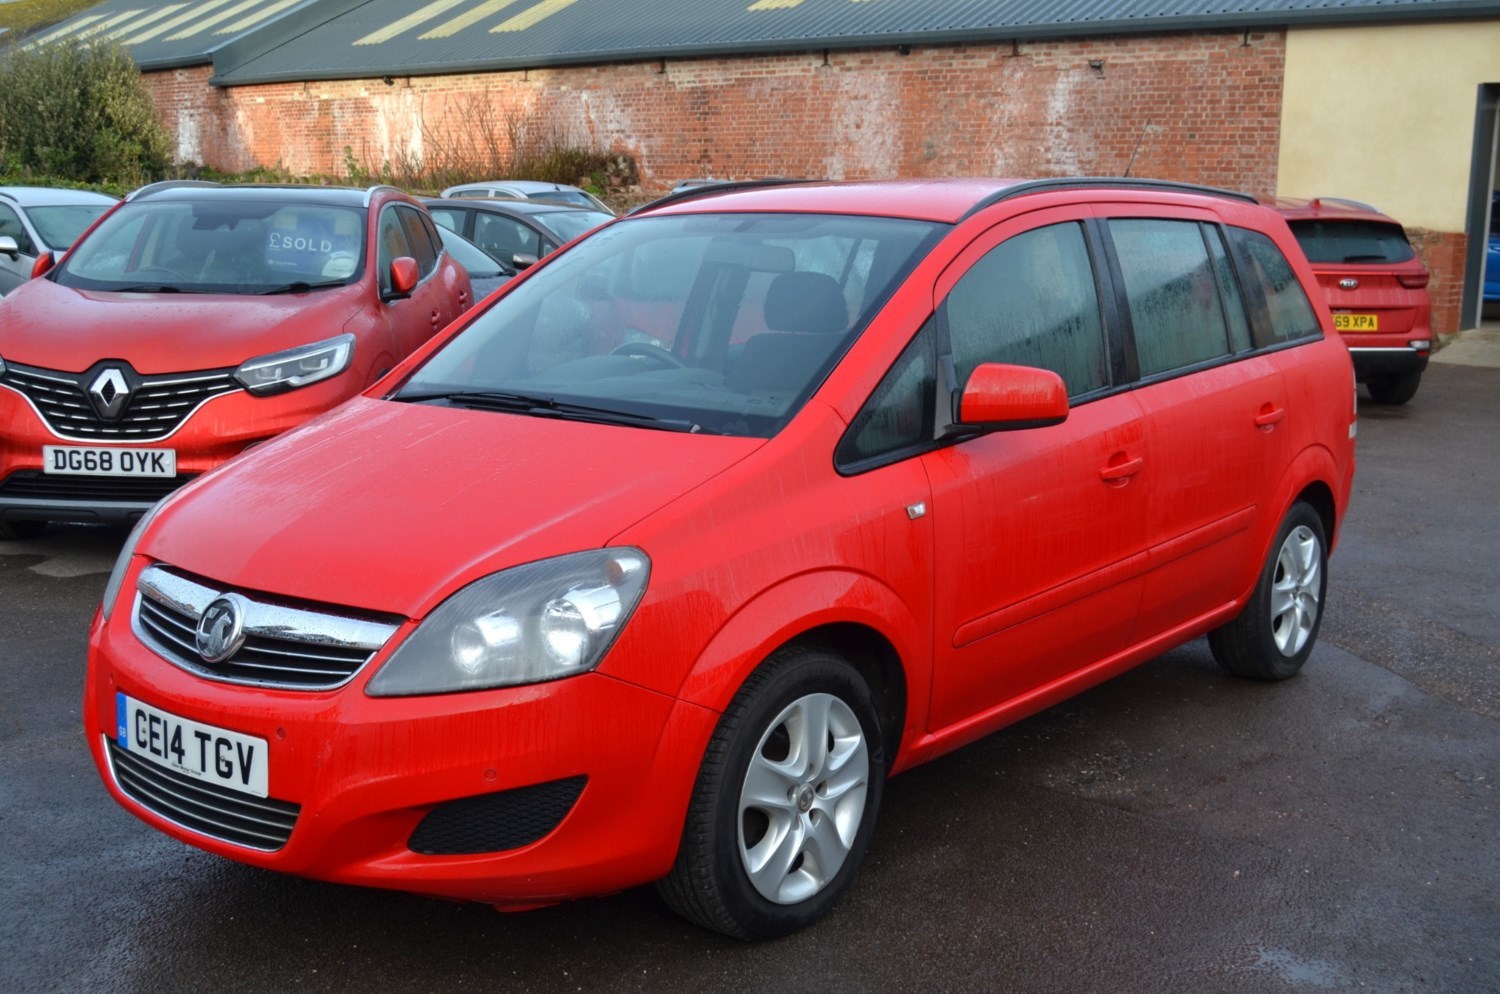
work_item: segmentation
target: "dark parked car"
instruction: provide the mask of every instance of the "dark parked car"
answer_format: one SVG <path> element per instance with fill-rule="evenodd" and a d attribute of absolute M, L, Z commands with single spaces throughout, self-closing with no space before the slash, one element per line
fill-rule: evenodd
<path fill-rule="evenodd" d="M 490 255 L 455 231 L 439 225 L 437 229 L 444 248 L 468 273 L 472 284 L 474 301 L 482 300 L 494 290 L 503 285 L 516 275 L 516 270 Z"/>
<path fill-rule="evenodd" d="M 462 199 L 458 200 L 431 198 L 422 201 L 438 224 L 457 232 L 493 257 L 510 263 L 517 269 L 525 269 L 560 246 L 612 219 L 613 215 L 598 210 L 540 201 Z"/>

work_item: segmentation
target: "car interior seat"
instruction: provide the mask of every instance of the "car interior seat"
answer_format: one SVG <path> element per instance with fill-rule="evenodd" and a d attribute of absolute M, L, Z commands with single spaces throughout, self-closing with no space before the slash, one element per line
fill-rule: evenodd
<path fill-rule="evenodd" d="M 809 272 L 784 272 L 774 277 L 767 291 L 764 306 L 765 325 L 772 331 L 749 338 L 726 378 L 726 385 L 735 392 L 784 394 L 799 389 L 843 339 L 849 324 L 847 305 L 837 280 L 825 274 Z"/>

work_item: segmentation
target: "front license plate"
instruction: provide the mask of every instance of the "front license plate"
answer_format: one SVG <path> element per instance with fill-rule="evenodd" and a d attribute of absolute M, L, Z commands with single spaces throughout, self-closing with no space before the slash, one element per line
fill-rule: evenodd
<path fill-rule="evenodd" d="M 1368 314 L 1337 314 L 1333 315 L 1335 329 L 1339 331 L 1356 332 L 1373 332 L 1378 331 L 1378 315 Z"/>
<path fill-rule="evenodd" d="M 268 795 L 268 752 L 266 740 L 183 718 L 117 692 L 117 743 L 120 748 L 170 770 L 233 790 L 264 798 Z"/>
<path fill-rule="evenodd" d="M 43 446 L 44 472 L 48 474 L 129 477 L 171 478 L 176 476 L 175 449 L 132 449 L 66 446 Z"/>

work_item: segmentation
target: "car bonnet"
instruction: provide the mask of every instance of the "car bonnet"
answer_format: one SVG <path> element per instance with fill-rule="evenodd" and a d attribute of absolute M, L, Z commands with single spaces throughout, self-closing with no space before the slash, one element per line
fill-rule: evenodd
<path fill-rule="evenodd" d="M 363 288 L 358 285 L 302 294 L 250 295 L 135 293 L 78 290 L 40 279 L 27 282 L 7 296 L 5 319 L 0 326 L 0 357 L 22 364 L 77 372 L 104 358 L 126 360 L 138 373 L 151 374 L 234 367 L 248 359 L 337 335 L 359 304 Z"/>
<path fill-rule="evenodd" d="M 166 505 L 139 547 L 140 553 L 223 585 L 335 605 L 421 617 L 463 584 L 509 566 L 605 545 L 621 531 L 755 451 L 765 440 L 693 434 L 358 398 L 300 428 L 249 452 L 188 487 Z"/>

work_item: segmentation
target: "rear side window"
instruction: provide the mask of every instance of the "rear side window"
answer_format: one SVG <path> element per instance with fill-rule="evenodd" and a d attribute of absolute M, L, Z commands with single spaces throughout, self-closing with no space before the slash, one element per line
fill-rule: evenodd
<path fill-rule="evenodd" d="M 1231 352 L 1219 281 L 1212 266 L 1203 230 L 1197 222 L 1153 219 L 1118 219 L 1108 222 L 1126 289 L 1141 376 L 1149 376 L 1222 357 Z"/>
<path fill-rule="evenodd" d="M 1291 231 L 1311 263 L 1358 263 L 1365 264 L 1409 262 L 1415 254 L 1402 228 L 1393 223 L 1361 220 L 1319 220 L 1290 220 Z"/>
<path fill-rule="evenodd" d="M 963 385 L 976 366 L 989 361 L 1050 369 L 1062 376 L 1071 397 L 1087 393 L 1107 385 L 1106 349 L 1093 270 L 1081 224 L 1071 222 L 1031 230 L 1012 237 L 987 253 L 958 281 L 944 303 L 957 379 Z"/>
<path fill-rule="evenodd" d="M 1269 324 L 1266 334 L 1271 345 L 1322 333 L 1311 304 L 1288 261 L 1272 240 L 1261 233 L 1239 228 L 1229 228 L 1230 236 L 1243 263 L 1242 272 L 1247 281 L 1256 285 L 1263 295 Z"/>

